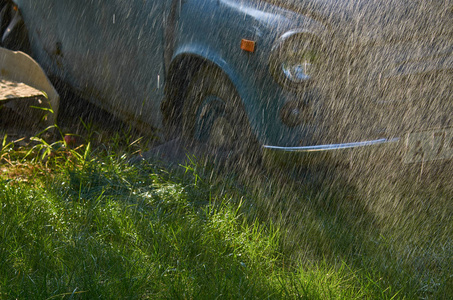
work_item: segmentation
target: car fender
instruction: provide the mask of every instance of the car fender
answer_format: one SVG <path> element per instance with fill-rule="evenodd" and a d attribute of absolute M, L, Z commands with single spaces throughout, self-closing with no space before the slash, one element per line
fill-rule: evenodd
<path fill-rule="evenodd" d="M 279 110 L 284 104 L 286 98 L 282 95 L 286 92 L 275 82 L 268 69 L 269 60 L 273 45 L 286 32 L 300 28 L 312 32 L 320 31 L 323 26 L 311 18 L 271 5 L 263 7 L 256 3 L 250 2 L 239 4 L 235 1 L 225 0 L 215 2 L 195 0 L 182 1 L 182 6 L 173 8 L 176 16 L 168 26 L 173 26 L 170 45 L 170 50 L 172 54 L 170 62 L 167 66 L 178 63 L 182 57 L 193 57 L 197 59 L 214 65 L 223 71 L 232 83 L 241 99 L 247 114 L 252 131 L 261 143 L 269 143 L 284 136 L 290 136 L 279 118 Z M 240 48 L 242 38 L 256 43 L 256 51 L 246 51 Z M 167 74 L 168 79 L 174 74 Z M 171 67 L 166 69 L 173 71 Z"/>

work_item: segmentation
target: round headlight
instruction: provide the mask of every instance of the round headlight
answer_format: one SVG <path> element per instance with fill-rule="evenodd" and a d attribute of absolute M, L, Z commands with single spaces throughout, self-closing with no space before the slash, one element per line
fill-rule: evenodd
<path fill-rule="evenodd" d="M 274 47 L 270 59 L 270 72 L 278 83 L 287 88 L 296 89 L 305 87 L 316 78 L 317 67 L 319 66 L 320 54 L 320 48 L 319 43 L 315 42 L 312 36 L 305 34 L 298 33 L 282 37 Z"/>
<path fill-rule="evenodd" d="M 299 61 L 284 61 L 281 63 L 281 67 L 282 71 L 286 78 L 292 82 L 297 83 L 301 83 L 311 79 L 310 69 L 312 64 L 313 63 L 309 60 L 303 60 Z"/>

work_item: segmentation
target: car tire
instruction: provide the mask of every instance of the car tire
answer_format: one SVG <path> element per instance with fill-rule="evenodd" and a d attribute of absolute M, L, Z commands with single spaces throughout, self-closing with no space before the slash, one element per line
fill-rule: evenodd
<path fill-rule="evenodd" d="M 12 1 L 6 0 L 0 0 L 0 46 L 14 51 L 21 51 L 26 53 L 30 53 L 30 45 L 28 37 L 28 32 L 25 25 L 21 14 L 16 5 Z"/>
<path fill-rule="evenodd" d="M 249 122 L 240 98 L 229 78 L 218 68 L 208 65 L 202 65 L 191 80 L 186 91 L 182 114 L 182 129 L 183 135 L 191 144 L 203 149 L 203 151 L 216 160 L 231 162 L 235 164 L 242 162 L 257 164 L 261 158 L 259 145 L 250 128 Z"/>

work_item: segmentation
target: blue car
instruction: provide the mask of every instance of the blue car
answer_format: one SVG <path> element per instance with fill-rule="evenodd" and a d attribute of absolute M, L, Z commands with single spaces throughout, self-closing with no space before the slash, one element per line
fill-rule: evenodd
<path fill-rule="evenodd" d="M 144 0 L 8 0 L 2 1 L 1 22 L 2 43 L 6 47 L 23 48 L 30 52 L 48 74 L 64 81 L 85 98 L 140 128 L 156 128 L 178 133 L 200 142 L 226 148 L 239 149 L 251 143 L 274 152 L 318 152 L 367 147 L 392 143 L 405 147 L 404 161 L 409 162 L 452 158 L 453 154 L 453 135 L 451 115 L 453 76 L 453 0 L 410 1 L 402 0 Z"/>

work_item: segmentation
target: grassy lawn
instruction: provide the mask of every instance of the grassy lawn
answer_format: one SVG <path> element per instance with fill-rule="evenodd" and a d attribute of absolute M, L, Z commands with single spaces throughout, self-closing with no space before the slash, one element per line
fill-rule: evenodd
<path fill-rule="evenodd" d="M 438 186 L 427 185 L 414 188 L 413 184 L 394 182 L 371 189 L 370 185 L 341 179 L 331 179 L 318 183 L 289 174 L 258 171 L 251 175 L 241 171 L 220 171 L 193 158 L 183 165 L 170 167 L 154 160 L 133 165 L 127 163 L 128 154 L 139 151 L 141 143 L 119 137 L 112 145 L 92 144 L 93 134 L 82 140 L 78 147 L 70 148 L 62 139 L 50 144 L 37 138 L 32 146 L 18 146 L 5 139 L 0 154 L 0 299 L 89 299 L 93 298 L 212 299 L 447 299 L 453 298 L 453 206 L 450 193 Z"/>

